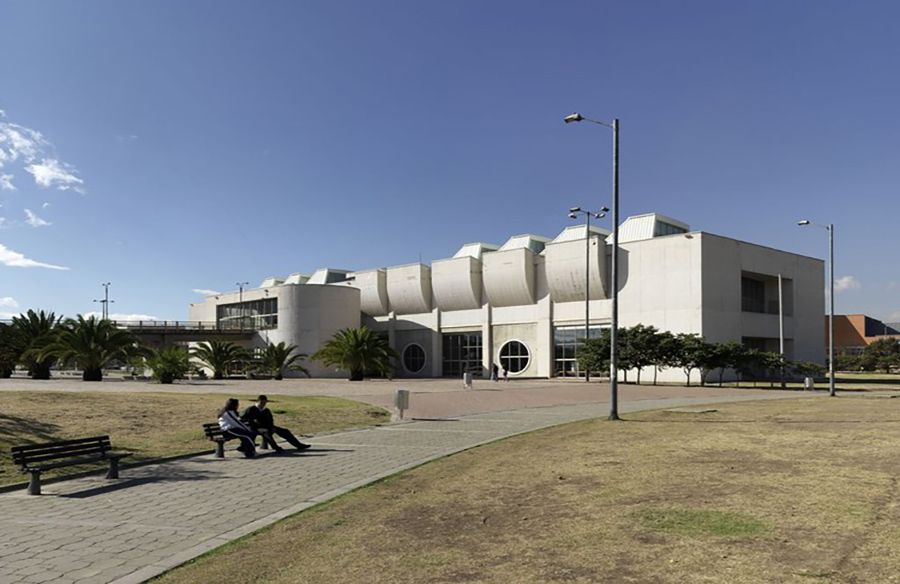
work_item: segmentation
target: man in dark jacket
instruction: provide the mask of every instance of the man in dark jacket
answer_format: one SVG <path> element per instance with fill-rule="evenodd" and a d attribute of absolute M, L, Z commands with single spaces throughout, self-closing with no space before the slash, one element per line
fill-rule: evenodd
<path fill-rule="evenodd" d="M 262 434 L 264 442 L 268 442 L 276 452 L 280 452 L 284 449 L 274 441 L 273 435 L 277 435 L 284 439 L 299 451 L 310 449 L 310 445 L 302 443 L 287 429 L 275 426 L 272 412 L 267 407 L 268 400 L 266 395 L 259 395 L 256 404 L 250 406 L 243 411 L 241 415 L 241 420 L 247 424 L 254 430 Z"/>

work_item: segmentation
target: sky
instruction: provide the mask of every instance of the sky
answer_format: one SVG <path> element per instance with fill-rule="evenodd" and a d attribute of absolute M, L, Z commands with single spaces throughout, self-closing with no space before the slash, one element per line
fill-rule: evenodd
<path fill-rule="evenodd" d="M 620 119 L 620 216 L 659 212 L 703 231 L 826 260 L 828 231 L 796 224 L 801 219 L 835 227 L 835 311 L 900 322 L 900 274 L 895 262 L 900 201 L 900 37 L 896 33 L 900 2 L 795 0 L 744 2 L 701 1 L 367 0 L 238 2 L 229 0 L 61 1 L 0 0 L 0 319 L 35 308 L 70 316 L 98 311 L 108 282 L 112 316 L 187 320 L 190 302 L 249 283 L 327 268 L 362 270 L 449 258 L 466 242 L 502 243 L 517 233 L 554 237 L 570 223 L 567 208 L 610 206 L 612 141 L 610 129 L 591 124 L 563 124 L 563 117 L 575 110 L 595 120 Z"/>

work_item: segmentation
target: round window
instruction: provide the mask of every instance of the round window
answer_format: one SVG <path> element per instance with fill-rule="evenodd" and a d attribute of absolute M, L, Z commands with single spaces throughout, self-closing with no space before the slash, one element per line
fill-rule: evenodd
<path fill-rule="evenodd" d="M 410 344 L 404 349 L 402 357 L 404 368 L 411 373 L 418 373 L 425 367 L 426 357 L 424 349 L 419 344 Z"/>
<path fill-rule="evenodd" d="M 501 347 L 499 356 L 500 366 L 505 369 L 510 373 L 518 373 L 525 370 L 529 366 L 530 354 L 528 349 L 522 342 L 513 340 L 508 342 Z"/>

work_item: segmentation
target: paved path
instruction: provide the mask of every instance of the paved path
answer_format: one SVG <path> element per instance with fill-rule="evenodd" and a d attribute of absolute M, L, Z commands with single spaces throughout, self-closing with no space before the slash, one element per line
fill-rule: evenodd
<path fill-rule="evenodd" d="M 0 584 L 27 582 L 137 584 L 218 546 L 316 504 L 383 477 L 445 455 L 522 432 L 608 414 L 608 402 L 578 403 L 500 410 L 502 404 L 492 403 L 482 413 L 451 415 L 442 420 L 418 420 L 370 429 L 337 433 L 308 440 L 315 448 L 305 453 L 244 460 L 229 449 L 225 459 L 202 456 L 125 470 L 117 482 L 91 477 L 44 485 L 44 496 L 30 497 L 22 491 L 0 495 L 0 516 L 4 522 L 0 535 Z M 717 390 L 720 395 L 684 395 L 668 398 L 622 399 L 619 412 L 753 399 L 802 396 L 798 392 Z"/>

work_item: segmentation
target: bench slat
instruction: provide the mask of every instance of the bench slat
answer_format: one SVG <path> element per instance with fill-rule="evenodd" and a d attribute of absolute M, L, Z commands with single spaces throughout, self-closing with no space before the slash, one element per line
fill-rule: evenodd
<path fill-rule="evenodd" d="M 11 452 L 26 452 L 32 450 L 39 450 L 45 448 L 52 448 L 96 442 L 104 441 L 108 444 L 110 441 L 109 435 L 105 436 L 102 436 L 53 442 L 50 443 L 15 446 L 11 448 Z"/>
<path fill-rule="evenodd" d="M 52 443 L 41 445 L 43 447 L 33 449 L 26 451 L 12 451 L 13 458 L 30 458 L 42 456 L 65 455 L 91 450 L 105 451 L 111 449 L 111 444 L 108 440 L 85 443 L 57 446 Z"/>
<path fill-rule="evenodd" d="M 122 453 L 118 454 L 80 458 L 76 458 L 61 462 L 37 465 L 28 465 L 25 469 L 26 471 L 37 470 L 43 471 L 52 469 L 91 463 L 95 462 L 108 460 L 112 458 L 122 458 L 130 455 L 130 453 Z"/>
<path fill-rule="evenodd" d="M 107 447 L 103 448 L 96 447 L 82 448 L 75 450 L 69 450 L 62 452 L 43 453 L 25 456 L 18 455 L 12 458 L 18 463 L 30 463 L 56 460 L 82 456 L 97 455 L 103 456 L 105 453 L 110 452 L 111 448 Z"/>

